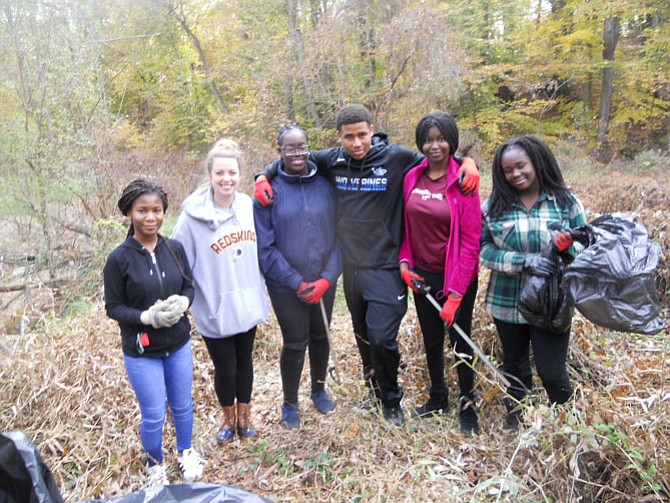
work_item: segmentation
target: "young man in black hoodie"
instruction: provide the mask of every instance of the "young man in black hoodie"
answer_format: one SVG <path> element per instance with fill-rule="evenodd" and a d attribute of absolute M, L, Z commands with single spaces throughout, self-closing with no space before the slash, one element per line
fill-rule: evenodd
<path fill-rule="evenodd" d="M 400 276 L 398 260 L 399 248 L 402 238 L 403 214 L 402 194 L 403 178 L 408 170 L 421 162 L 423 156 L 389 141 L 385 133 L 374 134 L 370 110 L 360 105 L 349 105 L 341 109 L 337 118 L 337 138 L 342 146 L 313 152 L 310 157 L 316 164 L 320 173 L 329 178 L 336 187 L 338 207 L 337 237 L 343 252 L 343 285 L 363 366 L 364 379 L 376 398 L 382 404 L 385 420 L 399 427 L 405 422 L 401 406 L 403 391 L 398 382 L 398 371 L 400 356 L 397 338 L 400 323 L 407 310 L 407 286 Z M 275 173 L 267 167 L 255 182 L 254 197 L 263 205 L 271 204 L 272 190 L 268 180 L 274 178 Z M 474 162 L 463 163 L 461 170 L 465 173 L 462 188 L 467 191 L 476 190 L 479 184 L 479 174 Z"/>

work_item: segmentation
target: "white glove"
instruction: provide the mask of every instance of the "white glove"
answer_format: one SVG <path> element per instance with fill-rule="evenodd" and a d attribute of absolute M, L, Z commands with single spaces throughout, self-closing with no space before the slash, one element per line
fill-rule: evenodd
<path fill-rule="evenodd" d="M 188 309 L 189 305 L 189 300 L 186 296 L 174 294 L 167 298 L 165 302 L 170 305 L 174 307 L 174 311 L 179 310 L 183 313 Z"/>
<path fill-rule="evenodd" d="M 145 325 L 150 325 L 154 328 L 163 328 L 171 326 L 172 324 L 168 318 L 166 310 L 169 306 L 165 301 L 159 300 L 147 310 L 142 312 L 140 318 L 141 322 Z"/>
<path fill-rule="evenodd" d="M 170 324 L 170 326 L 178 322 L 182 317 L 188 308 L 189 300 L 186 296 L 176 295 L 171 295 L 165 302 L 165 306 L 164 311 L 167 316 L 167 320 Z"/>

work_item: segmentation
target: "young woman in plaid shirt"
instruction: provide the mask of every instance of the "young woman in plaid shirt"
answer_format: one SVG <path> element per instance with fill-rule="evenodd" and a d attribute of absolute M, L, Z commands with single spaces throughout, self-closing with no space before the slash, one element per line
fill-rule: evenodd
<path fill-rule="evenodd" d="M 502 342 L 504 358 L 503 367 L 512 380 L 505 402 L 508 411 L 505 428 L 513 430 L 518 428 L 520 416 L 519 402 L 528 394 L 533 382 L 529 353 L 532 345 L 537 371 L 552 403 L 563 403 L 571 398 L 573 391 L 566 368 L 566 361 L 570 331 L 558 335 L 545 332 L 529 325 L 519 313 L 518 306 L 522 275 L 525 271 L 540 275 L 549 275 L 556 271 L 557 264 L 539 254 L 554 240 L 562 251 L 572 247 L 572 239 L 559 241 L 548 228 L 549 222 L 559 222 L 563 228 L 572 228 L 585 224 L 585 213 L 580 201 L 566 186 L 556 159 L 546 144 L 531 135 L 505 141 L 496 151 L 492 168 L 493 190 L 490 197 L 482 204 L 483 224 L 480 255 L 481 264 L 491 269 L 485 305 L 487 312 L 492 315 Z"/>

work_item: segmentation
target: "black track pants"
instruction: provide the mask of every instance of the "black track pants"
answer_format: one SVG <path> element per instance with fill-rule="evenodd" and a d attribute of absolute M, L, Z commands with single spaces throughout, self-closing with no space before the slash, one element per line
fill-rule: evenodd
<path fill-rule="evenodd" d="M 362 359 L 364 378 L 372 377 L 378 388 L 378 395 L 386 407 L 399 406 L 403 393 L 398 384 L 398 368 L 400 361 L 400 355 L 397 339 L 400 323 L 407 310 L 407 289 L 399 274 L 399 269 L 359 269 L 345 265 L 343 274 L 345 296 L 351 316 L 357 344 Z"/>

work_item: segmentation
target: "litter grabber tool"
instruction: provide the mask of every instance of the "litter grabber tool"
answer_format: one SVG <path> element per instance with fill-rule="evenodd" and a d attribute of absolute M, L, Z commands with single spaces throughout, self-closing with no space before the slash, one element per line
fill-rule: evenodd
<path fill-rule="evenodd" d="M 507 377 L 497 368 L 493 364 L 479 347 L 461 328 L 456 322 L 452 326 L 467 344 L 472 348 L 474 352 L 494 373 L 507 388 L 511 387 L 511 383 Z M 430 303 L 440 312 L 442 311 L 442 307 L 430 293 L 431 287 L 423 283 L 415 280 L 413 283 L 418 292 L 426 296 Z"/>
<path fill-rule="evenodd" d="M 333 365 L 329 368 L 329 373 L 331 377 L 337 384 L 341 384 L 338 365 L 332 340 L 330 335 L 329 324 L 324 302 L 323 297 L 319 299 L 319 304 L 326 333 L 328 342 L 330 347 L 330 357 Z"/>

